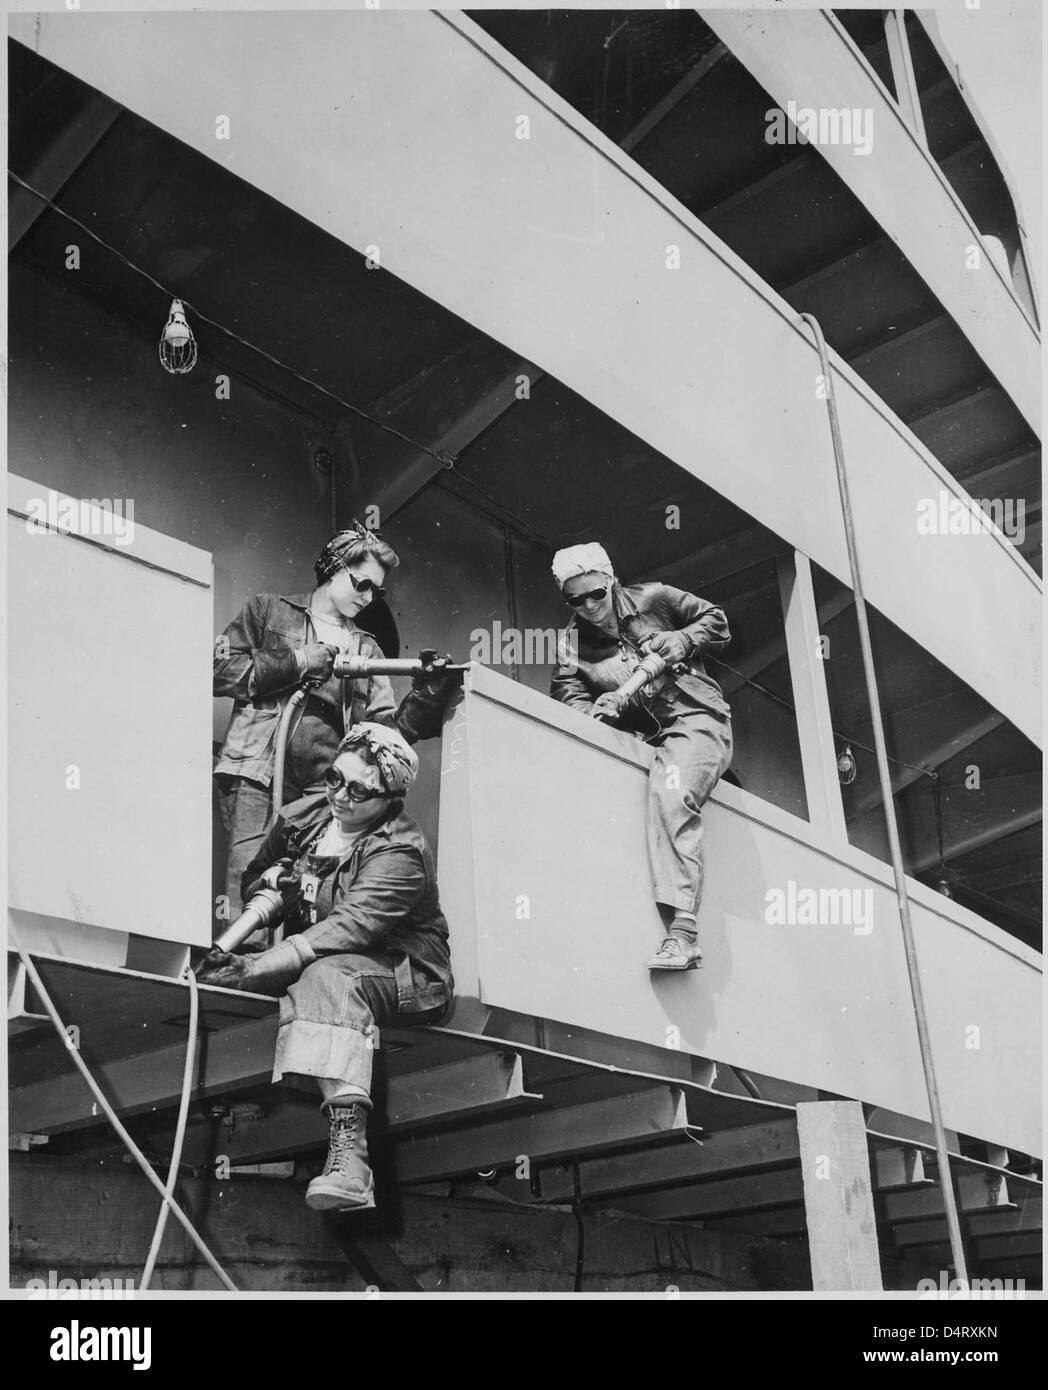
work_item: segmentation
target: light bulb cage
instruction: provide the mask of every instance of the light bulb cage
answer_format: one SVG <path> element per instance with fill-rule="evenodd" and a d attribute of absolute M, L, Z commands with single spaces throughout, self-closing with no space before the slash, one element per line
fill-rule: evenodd
<path fill-rule="evenodd" d="M 182 302 L 176 299 L 172 301 L 171 308 L 158 345 L 158 354 L 161 365 L 171 374 L 179 375 L 189 373 L 196 364 L 198 355 L 197 344 L 187 320 Z"/>
<path fill-rule="evenodd" d="M 857 762 L 850 746 L 846 745 L 837 757 L 837 767 L 839 780 L 842 785 L 849 785 L 855 781 L 857 776 Z"/>

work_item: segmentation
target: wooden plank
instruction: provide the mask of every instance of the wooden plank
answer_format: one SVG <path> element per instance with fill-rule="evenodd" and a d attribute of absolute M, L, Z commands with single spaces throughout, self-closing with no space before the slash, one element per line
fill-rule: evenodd
<path fill-rule="evenodd" d="M 862 1105 L 852 1101 L 801 1102 L 797 1109 L 806 1220 L 814 1290 L 878 1290 L 882 1288 L 873 1188 Z"/>

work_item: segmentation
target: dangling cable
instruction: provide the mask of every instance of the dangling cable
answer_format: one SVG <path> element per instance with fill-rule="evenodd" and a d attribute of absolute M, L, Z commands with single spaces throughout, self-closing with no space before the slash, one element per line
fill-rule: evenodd
<path fill-rule="evenodd" d="M 199 992 L 195 974 L 191 968 L 183 973 L 190 990 L 190 1005 L 187 1044 L 179 1110 L 165 1192 L 165 1199 L 160 1208 L 153 1236 L 139 1285 L 140 1290 L 148 1290 L 166 1226 L 169 1210 L 168 1203 L 173 1196 L 180 1167 L 194 1077 L 197 1046 L 197 1035 L 199 1011 Z"/>
<path fill-rule="evenodd" d="M 19 941 L 16 933 L 11 931 L 11 940 L 44 1007 L 69 1054 L 102 1110 L 148 1180 L 183 1227 L 210 1267 L 226 1288 L 233 1292 L 239 1291 L 181 1208 L 168 1193 L 155 1171 L 116 1114 L 112 1106 L 94 1079 L 68 1034 L 35 965 Z"/>

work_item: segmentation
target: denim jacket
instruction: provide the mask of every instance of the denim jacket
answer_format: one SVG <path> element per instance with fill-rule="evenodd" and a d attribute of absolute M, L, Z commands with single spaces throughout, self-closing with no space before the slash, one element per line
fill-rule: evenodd
<path fill-rule="evenodd" d="M 627 708 L 618 726 L 634 732 L 645 732 L 643 708 L 653 711 L 663 720 L 690 711 L 701 711 L 730 719 L 730 711 L 719 686 L 706 671 L 701 654 L 723 650 L 731 638 L 724 610 L 690 593 L 660 582 L 647 582 L 627 587 L 613 586 L 613 605 L 627 649 L 643 654 L 643 639 L 658 631 L 682 632 L 690 647 L 683 672 L 661 677 L 654 683 L 655 697 L 645 697 L 642 708 Z M 551 697 L 585 712 L 591 707 L 597 695 L 615 689 L 631 675 L 619 638 L 606 635 L 577 614 L 569 626 L 568 635 L 576 637 L 580 670 L 558 665 L 551 678 Z"/>
<path fill-rule="evenodd" d="M 435 869 L 429 847 L 414 821 L 403 813 L 401 801 L 393 801 L 386 819 L 360 837 L 341 861 L 332 860 L 315 900 L 319 921 L 308 926 L 300 904 L 286 922 L 290 932 L 298 931 L 303 965 L 327 955 L 385 953 L 393 959 L 400 1013 L 419 1013 L 449 1004 L 453 994 L 447 923 L 440 908 Z M 305 846 L 332 815 L 324 792 L 303 797 L 284 808 L 245 871 L 241 886 L 245 895 L 262 873 L 286 855 L 298 860 Z"/>
<path fill-rule="evenodd" d="M 261 594 L 253 596 L 227 627 L 216 649 L 213 671 L 213 696 L 234 698 L 234 706 L 215 774 L 231 774 L 268 786 L 272 782 L 276 730 L 286 702 L 303 681 L 306 669 L 304 651 L 307 644 L 318 640 L 309 612 L 310 595 L 284 596 Z M 348 682 L 332 676 L 321 686 L 311 689 L 311 695 L 339 711 L 343 730 L 363 720 L 397 728 L 411 742 L 437 734 L 441 726 L 441 709 L 413 690 L 397 708 L 391 684 L 383 675 Z M 380 659 L 383 653 L 373 637 L 349 624 L 351 639 L 350 654 Z"/>

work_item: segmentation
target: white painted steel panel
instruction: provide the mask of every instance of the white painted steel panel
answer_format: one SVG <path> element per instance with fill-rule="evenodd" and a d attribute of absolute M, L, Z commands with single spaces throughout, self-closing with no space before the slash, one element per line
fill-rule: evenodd
<path fill-rule="evenodd" d="M 708 876 L 699 922 L 706 958 L 702 971 L 652 976 L 643 966 L 661 934 L 650 892 L 644 837 L 647 748 L 482 668 L 472 668 L 465 706 L 454 723 L 460 768 L 468 766 L 468 806 L 442 803 L 440 879 L 457 955 L 476 963 L 484 1003 L 663 1047 L 678 1041 L 683 1050 L 927 1120 L 928 1113 L 891 870 L 856 849 L 832 844 L 796 818 L 731 786 L 721 784 L 705 814 Z M 1040 972 L 1037 955 L 968 911 L 912 881 L 913 915 L 946 1123 L 950 1128 L 1029 1153 L 1040 1150 Z M 871 893 L 873 929 L 865 934 L 848 925 L 767 925 L 766 891 L 792 881 L 800 888 L 837 888 Z M 445 783 L 463 774 L 446 759 Z"/>
<path fill-rule="evenodd" d="M 707 229 L 611 143 L 461 14 L 362 12 L 11 16 L 13 36 L 355 247 L 380 246 L 383 266 L 557 377 L 844 581 L 849 581 L 825 407 L 816 394 L 816 351 L 790 309 Z M 846 365 L 836 361 L 839 401 L 868 599 L 1032 738 L 1040 737 L 1038 673 L 1040 586 L 1012 546 L 999 535 L 930 538 L 916 534 L 917 503 L 942 491 L 963 498 L 963 490 Z M 229 115 L 232 139 L 215 140 L 216 115 Z M 681 247 L 681 270 L 664 268 L 668 245 Z M 515 139 L 516 119 L 530 116 L 530 140 Z"/>
<path fill-rule="evenodd" d="M 211 707 L 212 597 L 209 555 L 135 523 L 133 543 L 121 548 L 106 537 L 30 533 L 24 515 L 29 497 L 47 499 L 48 489 L 12 476 L 8 497 L 9 899 L 14 921 L 31 933 L 34 915 L 62 922 L 190 944 L 208 944 L 211 931 Z M 80 787 L 69 786 L 75 764 Z"/>
<path fill-rule="evenodd" d="M 968 247 L 981 245 L 978 232 L 935 161 L 917 140 L 894 103 L 852 47 L 845 31 L 825 12 L 815 9 L 794 11 L 786 24 L 770 13 L 719 9 L 701 11 L 702 17 L 783 110 L 791 100 L 797 109 L 862 110 L 873 138 L 869 154 L 857 154 L 851 144 L 829 143 L 814 146 L 857 197 L 929 286 L 1036 433 L 1040 431 L 1041 364 L 1039 336 L 1006 277 L 984 250 L 979 270 L 967 268 Z"/>

